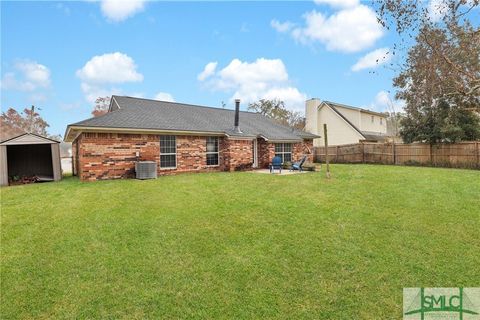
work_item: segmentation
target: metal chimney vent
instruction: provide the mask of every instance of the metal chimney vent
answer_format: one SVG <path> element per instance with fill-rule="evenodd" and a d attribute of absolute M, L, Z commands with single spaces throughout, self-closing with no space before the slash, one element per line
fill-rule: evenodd
<path fill-rule="evenodd" d="M 242 133 L 239 126 L 239 113 L 240 103 L 240 99 L 235 99 L 235 112 L 234 117 L 234 130 L 232 130 L 236 133 Z"/>
<path fill-rule="evenodd" d="M 139 161 L 135 163 L 135 167 L 136 177 L 138 179 L 153 179 L 157 178 L 157 163 L 154 161 Z"/>

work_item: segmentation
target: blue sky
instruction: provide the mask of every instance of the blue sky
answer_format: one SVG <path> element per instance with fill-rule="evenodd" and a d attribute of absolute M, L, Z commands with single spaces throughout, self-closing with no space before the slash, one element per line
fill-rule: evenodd
<path fill-rule="evenodd" d="M 305 99 L 314 97 L 384 111 L 386 107 L 386 91 L 391 91 L 392 71 L 376 64 L 374 60 L 392 45 L 394 35 L 380 28 L 373 19 L 374 15 L 367 3 L 360 3 L 356 0 L 320 0 L 308 2 L 144 2 L 139 0 L 132 2 L 107 0 L 103 1 L 53 2 L 42 1 L 34 2 L 1 2 L 1 107 L 3 112 L 10 107 L 20 110 L 32 104 L 41 108 L 40 114 L 50 123 L 50 134 L 64 134 L 66 125 L 89 117 L 96 96 L 114 93 L 151 98 L 158 97 L 169 100 L 202 105 L 220 106 L 223 100 L 230 109 L 236 96 L 242 100 L 242 107 L 246 108 L 247 102 L 266 97 L 284 99 L 290 109 L 303 111 Z"/>

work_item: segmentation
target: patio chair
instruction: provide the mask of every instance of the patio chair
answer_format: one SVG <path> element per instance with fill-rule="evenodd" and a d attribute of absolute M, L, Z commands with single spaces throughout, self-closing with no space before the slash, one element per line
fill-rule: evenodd
<path fill-rule="evenodd" d="M 270 165 L 270 173 L 274 173 L 274 170 L 277 169 L 278 169 L 280 174 L 281 174 L 282 166 L 282 159 L 279 157 L 275 156 L 272 160 L 272 163 Z"/>
<path fill-rule="evenodd" d="M 290 169 L 290 171 L 298 170 L 298 171 L 302 172 L 303 170 L 303 168 L 302 167 L 305 162 L 307 158 L 307 156 L 303 156 L 301 160 L 298 162 L 293 163 Z"/>

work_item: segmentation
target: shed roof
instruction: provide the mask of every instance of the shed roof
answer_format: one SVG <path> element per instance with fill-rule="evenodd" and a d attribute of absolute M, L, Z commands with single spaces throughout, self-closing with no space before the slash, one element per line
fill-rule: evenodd
<path fill-rule="evenodd" d="M 49 144 L 60 143 L 60 142 L 43 136 L 32 133 L 22 133 L 22 134 L 12 137 L 3 141 L 1 141 L 0 145 L 18 145 L 39 144 Z"/>

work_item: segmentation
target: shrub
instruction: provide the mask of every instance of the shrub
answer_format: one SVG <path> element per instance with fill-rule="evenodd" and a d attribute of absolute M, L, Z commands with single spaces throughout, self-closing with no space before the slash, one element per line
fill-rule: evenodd
<path fill-rule="evenodd" d="M 289 161 L 287 161 L 283 163 L 283 169 L 290 169 L 292 165 L 293 164 Z"/>
<path fill-rule="evenodd" d="M 248 170 L 252 169 L 253 163 L 246 163 L 248 164 L 243 164 L 237 165 L 234 169 L 234 171 L 241 171 Z"/>
<path fill-rule="evenodd" d="M 316 165 L 313 163 L 304 163 L 302 167 L 304 171 L 316 171 Z"/>
<path fill-rule="evenodd" d="M 404 165 L 409 166 L 421 166 L 421 163 L 419 161 L 413 160 L 409 160 L 407 161 L 406 162 L 405 160 Z"/>

